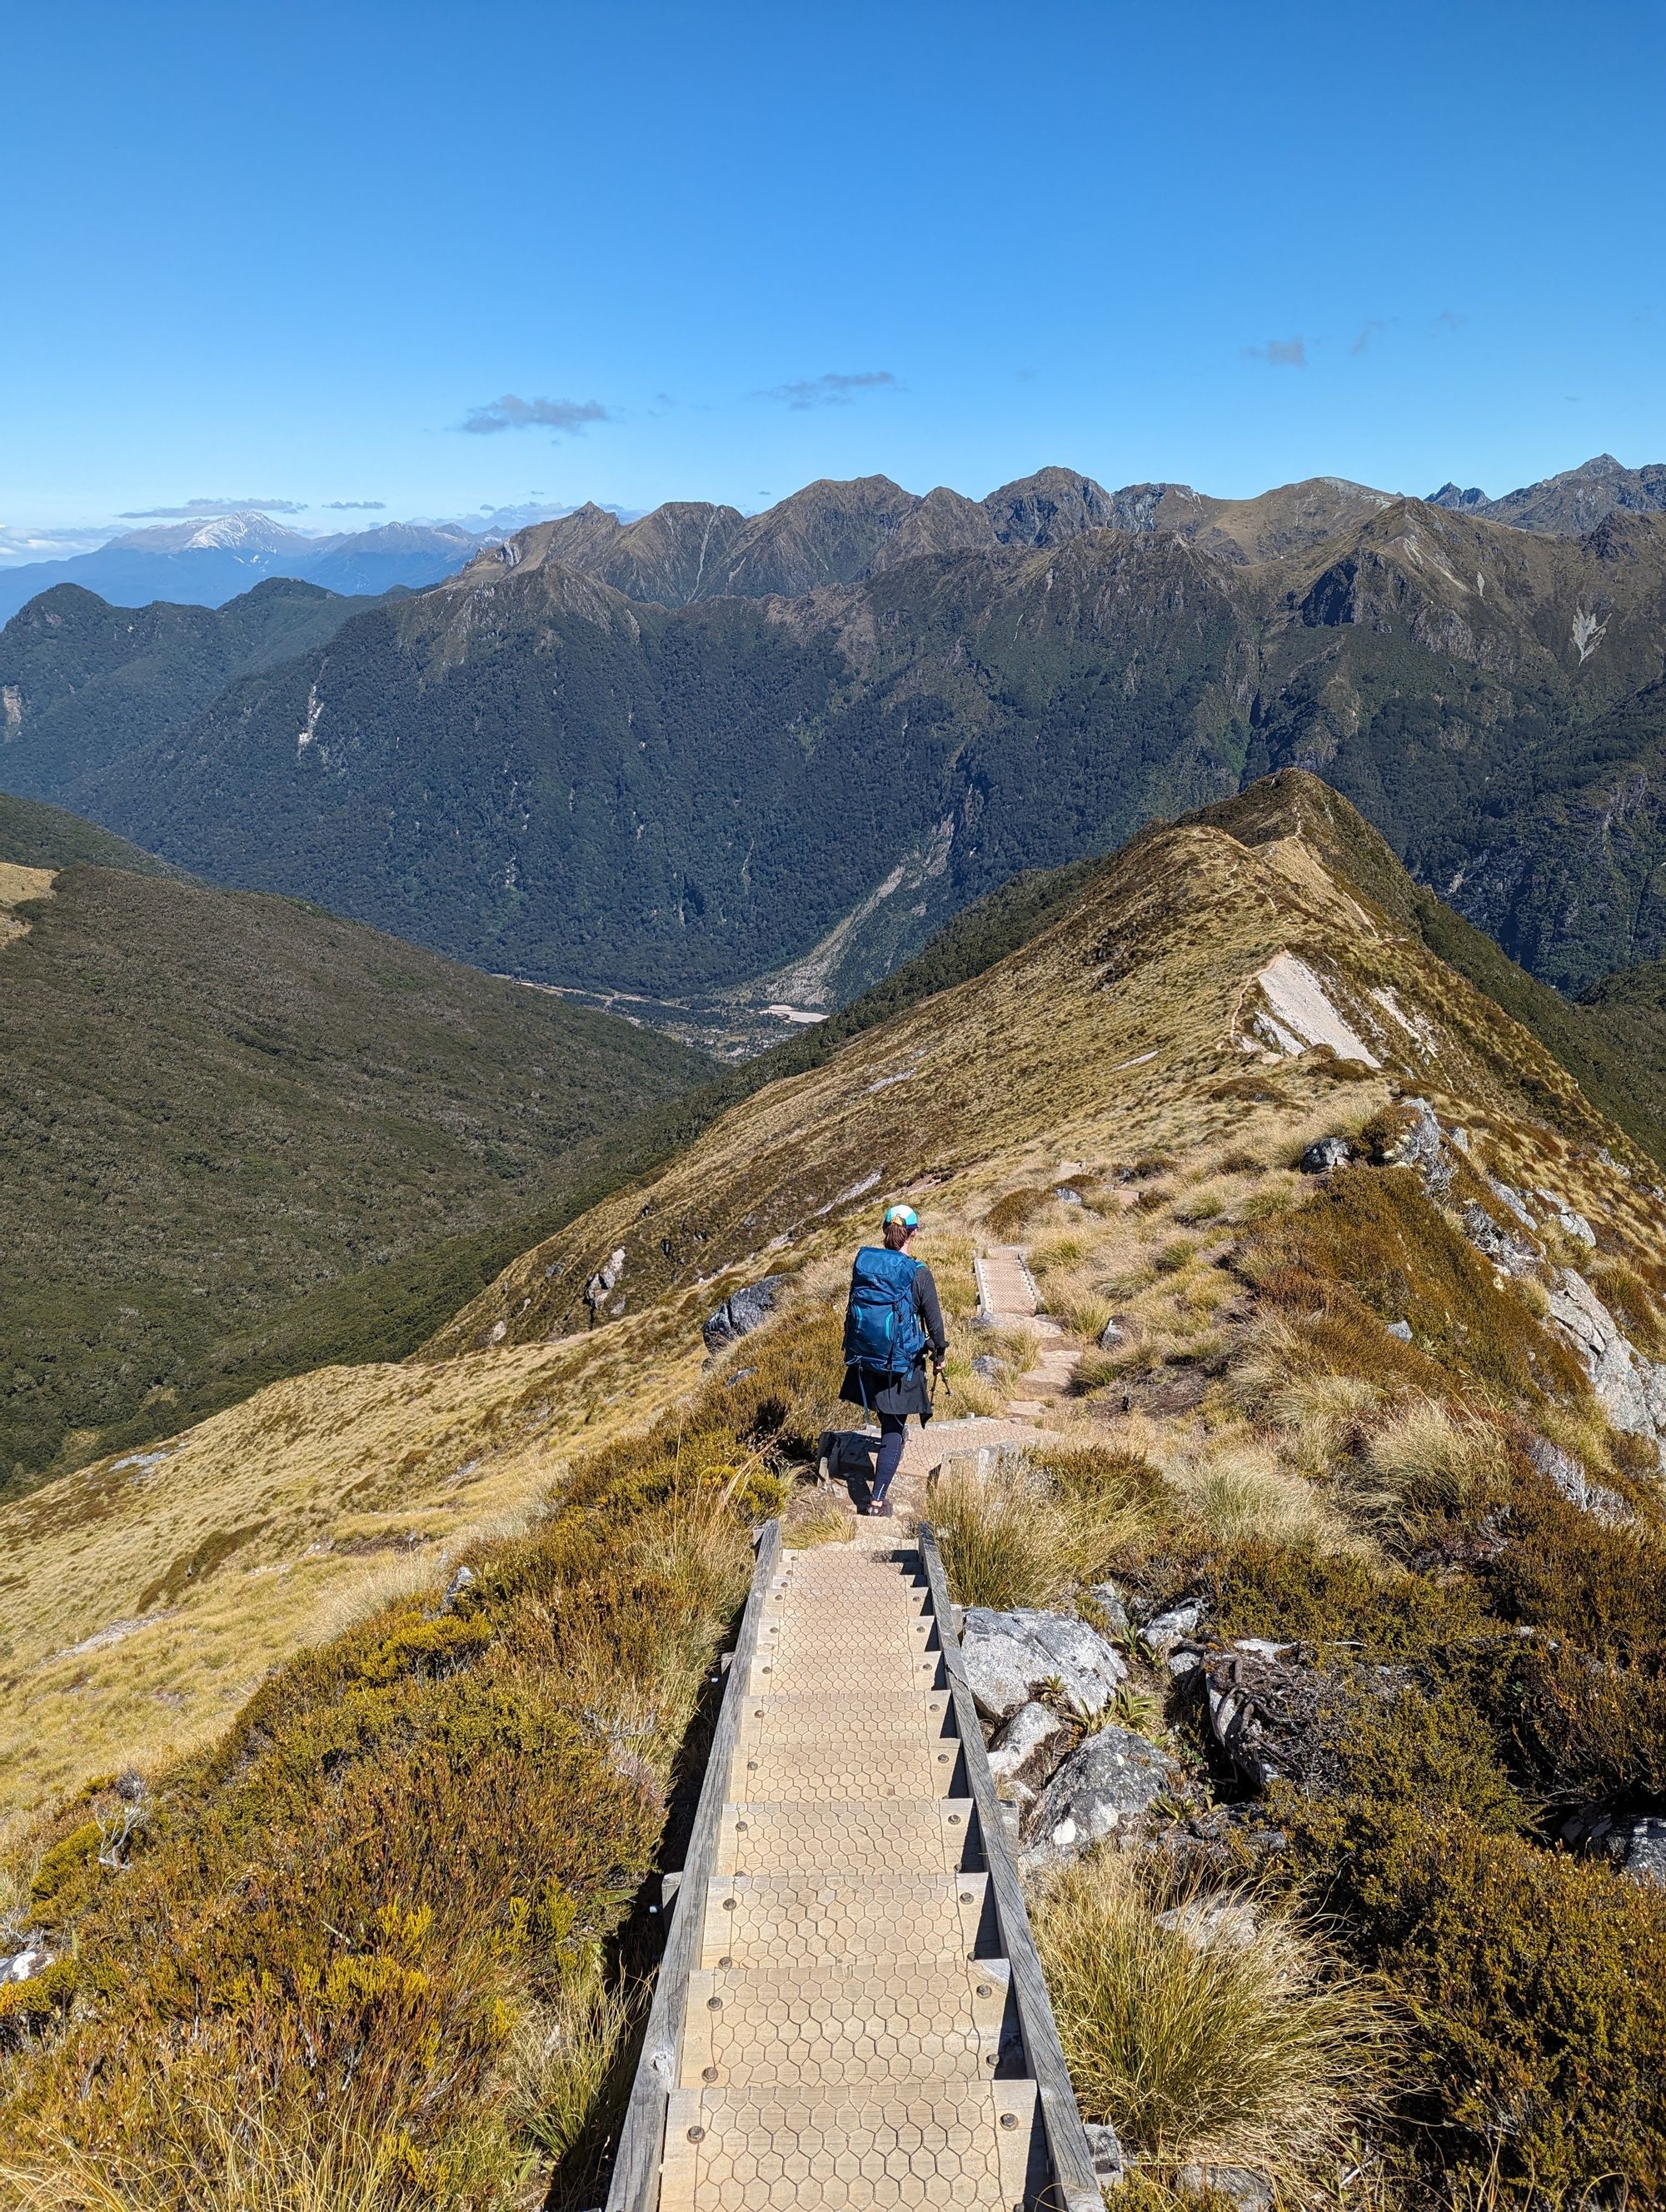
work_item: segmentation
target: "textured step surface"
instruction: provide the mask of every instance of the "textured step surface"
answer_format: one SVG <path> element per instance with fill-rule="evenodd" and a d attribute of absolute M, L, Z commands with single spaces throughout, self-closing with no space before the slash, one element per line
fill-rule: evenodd
<path fill-rule="evenodd" d="M 1035 2154 L 1036 2102 L 998 1938 L 980 1837 L 933 1619 L 915 1554 L 896 1550 L 893 1528 L 866 1522 L 854 1542 L 788 1555 L 765 1602 L 728 1772 L 712 1875 L 702 1900 L 697 1967 L 690 1973 L 660 2179 L 660 2212 L 750 2212 L 752 2207 L 821 2207 L 836 2212 L 903 2206 L 1022 2207 Z"/>

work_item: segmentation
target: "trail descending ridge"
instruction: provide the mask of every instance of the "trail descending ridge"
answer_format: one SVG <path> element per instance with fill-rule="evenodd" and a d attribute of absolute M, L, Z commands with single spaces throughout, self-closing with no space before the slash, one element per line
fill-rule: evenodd
<path fill-rule="evenodd" d="M 1018 1379 L 1032 1395 L 1009 1401 L 1007 1412 L 1016 1418 L 1031 1419 L 1046 1413 L 1049 1402 L 1067 1390 L 1080 1358 L 1079 1352 L 1067 1344 L 1060 1325 L 1040 1314 L 1036 1288 L 1020 1247 L 994 1246 L 976 1257 L 975 1264 L 982 1314 L 991 1325 L 1004 1328 L 1026 1328 L 1043 1340 L 1037 1366 Z"/>
<path fill-rule="evenodd" d="M 1023 2210 L 1055 2185 L 1055 2160 L 1026 2045 L 1040 1981 L 1024 1923 L 1020 1946 L 1034 1980 L 1015 1993 L 1015 1961 L 1004 1954 L 1018 1889 L 1000 1841 L 985 1833 L 979 1801 L 998 1819 L 981 1752 L 960 1734 L 969 1700 L 955 1680 L 920 1550 L 894 1548 L 890 1528 L 860 1523 L 856 1542 L 785 1554 L 764 1595 L 745 1673 L 710 1876 L 702 1896 L 678 1899 L 699 1917 L 657 2197 L 658 2212 L 732 2212 L 738 2207 L 947 2206 Z M 1070 2104 L 1077 2187 L 1046 2202 L 1085 2203 L 1085 2143 Z M 1049 2112 L 1058 2112 L 1061 2069 L 1043 1994 L 1044 2035 L 1055 2057 Z"/>

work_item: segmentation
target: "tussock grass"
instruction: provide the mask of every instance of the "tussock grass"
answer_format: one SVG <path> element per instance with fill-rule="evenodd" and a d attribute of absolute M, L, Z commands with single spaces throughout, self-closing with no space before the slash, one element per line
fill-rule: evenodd
<path fill-rule="evenodd" d="M 1047 1310 L 1061 1322 L 1072 1334 L 1094 1345 L 1117 1311 L 1114 1302 L 1085 1270 L 1056 1270 L 1049 1272 L 1043 1279 Z"/>
<path fill-rule="evenodd" d="M 1334 2160 L 1377 2103 L 1389 2041 L 1383 2004 L 1363 1982 L 1338 1976 L 1313 1932 L 1284 1912 L 1263 1904 L 1249 1942 L 1200 1944 L 1157 1916 L 1194 1902 L 1200 1893 L 1175 1877 L 1140 1870 L 1128 1856 L 1100 1851 L 1047 1878 L 1036 1896 L 1031 1915 L 1067 2060 L 1085 2112 L 1110 2124 L 1136 2157 L 1171 2168 L 1191 2160 L 1261 2167 L 1292 2191 Z"/>
<path fill-rule="evenodd" d="M 1273 1452 L 1251 1443 L 1227 1440 L 1205 1451 L 1172 1462 L 1166 1471 L 1181 1499 L 1209 1541 L 1229 1546 L 1248 1541 L 1307 1546 L 1324 1551 L 1344 1547 L 1350 1532 L 1310 1482 L 1280 1462 Z"/>
<path fill-rule="evenodd" d="M 1431 1520 L 1479 1521 L 1491 1507 L 1507 1503 L 1513 1486 L 1511 1454 L 1506 1440 L 1495 1424 L 1474 1413 L 1420 1396 L 1402 1404 L 1367 1435 L 1360 1462 L 1344 1474 L 1344 1495 L 1392 1540 L 1411 1541 Z"/>
<path fill-rule="evenodd" d="M 1063 1605 L 1080 1585 L 1101 1579 L 1139 1548 L 1169 1515 L 1168 1490 L 1157 1469 L 1137 1451 L 1096 1441 L 1055 1446 L 1026 1462 L 1003 1463 L 982 1479 L 959 1468 L 939 1478 L 933 1492 L 930 1516 L 937 1533 L 951 1589 L 958 1603 L 997 1607 Z"/>
<path fill-rule="evenodd" d="M 407 2212 L 415 2205 L 405 2145 L 397 2132 L 347 2129 L 303 2148 L 258 2107 L 236 2118 L 216 2114 L 189 2168 L 160 2175 L 149 2163 L 88 2149 L 67 2136 L 58 2140 L 39 2165 L 0 2166 L 0 2204 L 8 2212 L 170 2212 L 187 2200 L 197 2212 Z M 476 2178 L 500 2197 L 514 2182 L 514 2164 L 500 2158 Z"/>
<path fill-rule="evenodd" d="M 562 2176 L 564 2193 L 597 2180 L 606 2130 L 622 2110 L 628 2082 L 621 2078 L 621 2051 L 643 1995 L 610 1988 L 597 1978 L 587 1986 L 560 1990 L 551 2002 L 529 2008 L 513 2032 L 505 2058 L 513 2112 L 520 2131 Z"/>
<path fill-rule="evenodd" d="M 850 1541 L 855 1530 L 854 1514 L 830 1498 L 819 1498 L 812 1494 L 800 1498 L 783 1521 L 783 1543 L 790 1549 L 814 1548 L 830 1543 Z"/>
<path fill-rule="evenodd" d="M 1045 1606 L 1063 1596 L 1079 1578 L 1079 1558 L 1070 1516 L 1061 1508 L 1049 1483 L 1031 1469 L 1002 1469 L 983 1480 L 970 1471 L 957 1469 L 940 1476 L 931 1495 L 930 1518 L 937 1534 L 951 1590 L 958 1604 L 1006 1609 L 1025 1606 Z"/>

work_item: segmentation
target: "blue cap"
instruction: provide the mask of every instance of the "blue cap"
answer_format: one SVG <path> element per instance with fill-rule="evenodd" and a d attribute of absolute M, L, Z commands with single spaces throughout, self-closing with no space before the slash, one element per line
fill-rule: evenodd
<path fill-rule="evenodd" d="M 897 1204 L 888 1207 L 884 1215 L 884 1225 L 899 1224 L 912 1229 L 918 1226 L 918 1215 L 912 1207 L 905 1204 Z"/>

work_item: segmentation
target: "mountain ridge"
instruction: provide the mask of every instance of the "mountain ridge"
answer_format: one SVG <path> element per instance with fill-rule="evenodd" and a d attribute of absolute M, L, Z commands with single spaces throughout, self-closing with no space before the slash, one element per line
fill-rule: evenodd
<path fill-rule="evenodd" d="M 1013 873 L 1113 847 L 1150 817 L 1180 813 L 1281 766 L 1311 767 L 1361 805 L 1417 875 L 1541 975 L 1571 990 L 1666 948 L 1666 908 L 1652 886 L 1666 849 L 1659 684 L 1666 672 L 1666 517 L 1612 512 L 1583 538 L 1547 536 L 1336 483 L 1222 520 L 1187 494 L 1184 529 L 1094 527 L 1088 501 L 1057 520 L 1065 485 L 1008 490 L 1025 531 L 1057 539 L 876 556 L 905 526 L 886 479 L 865 479 L 850 493 L 845 560 L 870 572 L 799 592 L 702 596 L 672 608 L 606 580 L 620 544 L 667 546 L 596 510 L 532 527 L 420 595 L 316 620 L 331 633 L 295 659 L 237 677 L 214 697 L 169 697 L 165 714 L 125 733 L 100 705 L 100 757 L 44 720 L 35 697 L 73 689 L 37 616 L 0 631 L 0 696 L 9 703 L 0 779 L 24 794 L 67 805 L 215 878 L 301 894 L 484 967 L 566 988 L 660 999 L 804 988 L 816 1012 L 863 988 L 947 918 Z M 800 559 L 802 521 L 775 511 L 741 580 Z M 679 509 L 675 556 L 693 577 L 714 557 Z M 584 571 L 560 557 L 577 536 L 614 549 Z"/>

